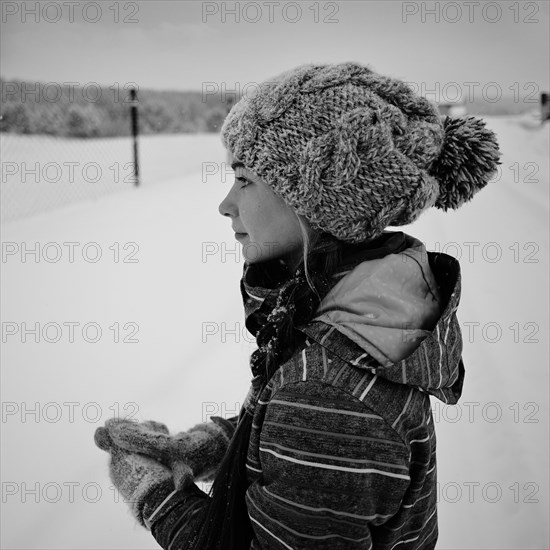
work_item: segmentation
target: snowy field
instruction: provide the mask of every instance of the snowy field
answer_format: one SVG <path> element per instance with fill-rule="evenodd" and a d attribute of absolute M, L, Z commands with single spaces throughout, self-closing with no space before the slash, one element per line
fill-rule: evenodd
<path fill-rule="evenodd" d="M 1 398 L 2 547 L 12 549 L 151 549 L 159 547 L 149 533 L 136 524 L 108 480 L 108 456 L 93 445 L 94 430 L 115 414 L 163 421 L 176 433 L 212 415 L 232 416 L 238 412 L 249 384 L 248 355 L 255 348 L 244 328 L 239 286 L 243 260 L 229 224 L 216 210 L 232 181 L 223 171 L 204 177 L 203 162 L 214 168 L 226 160 L 219 136 L 159 136 L 156 156 L 141 146 L 144 186 L 109 194 L 2 224 L 2 315 Z M 461 401 L 453 408 L 433 399 L 438 445 L 439 515 L 439 550 L 475 550 L 548 549 L 549 484 L 549 325 L 549 195 L 548 126 L 536 128 L 524 117 L 486 118 L 488 126 L 498 134 L 504 156 L 499 176 L 458 212 L 426 211 L 417 222 L 402 229 L 424 241 L 428 250 L 441 250 L 460 259 L 462 271 L 462 297 L 458 313 L 464 336 L 465 385 Z M 34 148 L 28 149 L 29 160 L 36 158 Z"/>
<path fill-rule="evenodd" d="M 0 133 L 0 144 L 2 155 L 1 217 L 4 222 L 11 221 L 84 200 L 92 200 L 114 192 L 132 190 L 135 184 L 133 161 L 133 140 L 129 137 L 122 137 L 99 139 L 71 139 L 48 136 L 30 136 Z M 139 182 L 143 185 L 152 185 L 201 171 L 201 164 L 212 149 L 212 134 L 179 134 L 175 135 L 144 135 L 139 138 L 138 153 L 140 168 Z"/>

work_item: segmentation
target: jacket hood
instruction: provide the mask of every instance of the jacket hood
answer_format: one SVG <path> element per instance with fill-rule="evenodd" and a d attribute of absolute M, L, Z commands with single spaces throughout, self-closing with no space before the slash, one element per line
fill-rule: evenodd
<path fill-rule="evenodd" d="M 348 271 L 327 294 L 320 304 L 313 320 L 330 325 L 365 351 L 364 361 L 361 357 L 353 363 L 358 367 L 372 370 L 372 357 L 380 364 L 375 373 L 393 382 L 409 385 L 434 396 L 446 403 L 453 404 L 460 398 L 464 376 L 462 357 L 462 336 L 456 313 L 460 298 L 461 286 L 460 266 L 456 259 L 444 253 L 427 252 L 423 243 L 410 235 L 404 234 L 407 245 L 404 249 L 379 258 L 362 261 Z"/>

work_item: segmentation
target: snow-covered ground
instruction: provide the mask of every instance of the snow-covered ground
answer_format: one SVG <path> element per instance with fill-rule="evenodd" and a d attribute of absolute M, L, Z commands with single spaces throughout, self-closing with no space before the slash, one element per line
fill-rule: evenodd
<path fill-rule="evenodd" d="M 133 160 L 133 142 L 131 137 L 121 137 L 98 139 L 61 138 L 50 136 L 34 136 L 0 133 L 0 147 L 2 151 L 2 179 L 0 212 L 4 223 L 84 200 L 92 200 L 104 195 L 119 191 L 132 190 L 135 184 Z M 212 148 L 213 134 L 178 134 L 174 135 L 140 135 L 138 146 L 138 155 L 140 167 L 139 182 L 148 186 L 201 171 L 202 162 L 208 163 L 208 156 Z M 207 172 L 211 168 L 205 164 L 204 168 Z"/>
<path fill-rule="evenodd" d="M 133 521 L 125 505 L 112 490 L 107 468 L 108 456 L 94 446 L 93 432 L 114 414 L 164 421 L 173 432 L 185 430 L 212 414 L 230 416 L 237 414 L 249 384 L 248 356 L 254 346 L 245 330 L 238 283 L 243 265 L 239 246 L 217 208 L 231 183 L 221 172 L 205 177 L 201 172 L 204 161 L 215 167 L 226 159 L 218 136 L 200 136 L 201 147 L 192 148 L 193 136 L 162 137 L 164 161 L 159 161 L 155 184 L 110 194 L 2 225 L 2 462 L 2 547 L 13 549 L 149 549 L 158 547 L 152 536 Z M 548 128 L 532 128 L 525 118 L 485 118 L 498 135 L 504 155 L 500 176 L 457 212 L 428 211 L 404 230 L 423 240 L 429 250 L 442 250 L 461 260 L 463 287 L 458 316 L 463 328 L 466 377 L 460 405 L 447 408 L 434 399 L 433 410 L 437 426 L 440 534 L 438 550 L 549 549 L 548 517 L 549 373 L 549 282 L 548 278 L 549 200 Z M 164 179 L 170 172 L 183 156 L 188 156 L 181 176 Z M 148 181 L 157 169 L 141 154 Z M 38 250 L 38 255 L 22 254 L 22 248 Z M 179 150 L 194 151 L 192 158 Z"/>

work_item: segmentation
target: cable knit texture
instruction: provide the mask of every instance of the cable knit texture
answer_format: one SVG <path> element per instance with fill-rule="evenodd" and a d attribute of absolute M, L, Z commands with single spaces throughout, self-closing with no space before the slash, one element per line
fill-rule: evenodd
<path fill-rule="evenodd" d="M 459 207 L 487 184 L 496 171 L 500 154 L 494 134 L 485 128 L 482 120 L 471 117 L 457 119 L 441 118 L 436 105 L 414 93 L 405 82 L 375 73 L 371 68 L 352 62 L 330 65 L 306 64 L 285 72 L 261 84 L 254 93 L 243 97 L 230 111 L 221 130 L 222 143 L 233 155 L 271 187 L 285 202 L 308 220 L 314 229 L 323 230 L 347 242 L 360 242 L 376 237 L 388 226 L 406 225 L 417 219 L 421 212 L 432 206 L 445 210 Z"/>

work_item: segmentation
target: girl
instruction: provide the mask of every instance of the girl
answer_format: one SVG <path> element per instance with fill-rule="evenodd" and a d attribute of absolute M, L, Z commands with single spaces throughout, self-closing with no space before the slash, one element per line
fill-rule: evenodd
<path fill-rule="evenodd" d="M 302 65 L 261 85 L 255 96 L 242 98 L 229 113 L 220 132 L 237 178 L 218 210 L 230 220 L 246 260 L 240 285 L 248 330 L 256 337 L 258 348 L 251 356 L 252 383 L 238 418 L 214 418 L 172 437 L 164 424 L 112 419 L 96 431 L 96 444 L 110 453 L 110 477 L 129 503 L 136 518 L 165 549 L 434 549 L 437 540 L 436 441 L 429 395 L 451 405 L 458 402 L 463 386 L 462 338 L 456 314 L 461 286 L 459 261 L 446 254 L 427 252 L 422 242 L 405 233 L 385 228 L 412 223 L 426 208 L 454 209 L 472 198 L 494 176 L 500 154 L 494 134 L 477 118 L 441 119 L 436 106 L 414 94 L 404 82 L 380 75 L 356 62 L 329 65 Z M 194 481 L 214 479 L 210 495 L 200 490 Z"/>

